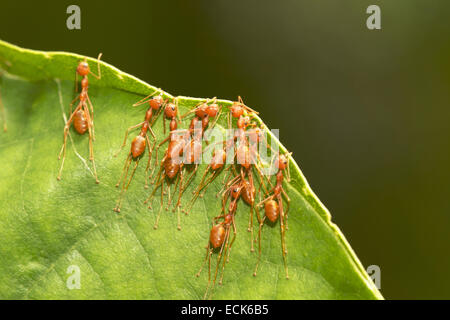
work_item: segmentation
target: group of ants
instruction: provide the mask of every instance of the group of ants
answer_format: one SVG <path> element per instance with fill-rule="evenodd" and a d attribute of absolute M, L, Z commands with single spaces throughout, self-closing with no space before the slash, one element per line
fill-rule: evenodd
<path fill-rule="evenodd" d="M 264 130 L 251 120 L 258 112 L 248 107 L 240 98 L 229 107 L 228 124 L 230 130 L 235 121 L 237 127 L 232 137 L 220 142 L 224 147 L 214 149 L 210 162 L 204 172 L 201 181 L 193 192 L 192 198 L 183 211 L 187 216 L 198 197 L 203 197 L 208 187 L 222 172 L 227 171 L 222 181 L 223 187 L 215 196 L 221 196 L 221 214 L 214 217 L 204 260 L 197 276 L 208 263 L 208 283 L 204 298 L 207 298 L 209 293 L 216 283 L 222 284 L 225 267 L 228 262 L 237 231 L 235 221 L 238 202 L 240 198 L 251 207 L 248 229 L 251 234 L 251 251 L 254 251 L 254 243 L 258 242 L 259 252 L 253 275 L 256 276 L 261 256 L 261 232 L 266 219 L 273 225 L 280 220 L 282 254 L 286 276 L 288 280 L 287 253 L 285 233 L 288 228 L 288 213 L 290 200 L 283 186 L 284 179 L 290 182 L 289 165 L 290 153 L 282 154 L 276 153 L 273 158 L 276 169 L 276 180 L 274 185 L 267 175 L 263 174 L 257 149 L 264 136 Z M 152 199 L 159 188 L 161 191 L 161 206 L 153 228 L 157 229 L 160 215 L 164 205 L 164 195 L 168 196 L 166 211 L 174 204 L 173 212 L 178 211 L 178 229 L 181 229 L 180 218 L 181 197 L 193 179 L 199 166 L 198 157 L 202 155 L 202 139 L 206 129 L 214 127 L 222 112 L 222 106 L 218 105 L 216 98 L 204 100 L 183 116 L 178 115 L 178 98 L 165 98 L 165 94 L 159 89 L 132 106 L 148 105 L 144 121 L 127 129 L 123 143 L 115 156 L 126 146 L 128 135 L 134 129 L 140 129 L 139 134 L 133 139 L 119 180 L 115 187 L 121 188 L 114 212 L 120 212 L 124 196 L 128 189 L 141 159 L 147 150 L 148 158 L 145 174 L 145 189 L 153 179 L 153 190 L 145 202 L 151 207 Z M 99 183 L 95 166 L 93 142 L 95 138 L 94 123 L 94 108 L 88 94 L 88 76 L 92 74 L 96 79 L 101 80 L 100 55 L 97 60 L 98 74 L 92 72 L 86 59 L 77 63 L 75 84 L 77 95 L 70 105 L 70 116 L 65 124 L 63 144 L 59 156 L 61 163 L 57 179 L 61 179 L 66 153 L 67 138 L 72 124 L 76 132 L 83 136 L 88 131 L 89 139 L 89 158 L 92 162 L 94 179 Z M 152 126 L 162 112 L 164 123 L 164 134 L 166 134 L 166 119 L 170 121 L 167 137 L 158 144 Z M 177 129 L 181 119 L 193 115 L 188 129 Z M 7 131 L 5 111 L 0 94 L 0 111 L 3 116 L 4 131 Z M 158 149 L 167 142 L 168 146 L 161 161 L 158 160 Z M 259 225 L 257 238 L 253 234 L 253 224 L 255 214 Z M 217 254 L 215 270 L 211 273 L 211 261 L 213 253 Z M 258 178 L 258 192 L 256 189 L 254 175 L 255 171 Z M 78 76 L 81 76 L 81 90 L 78 94 Z M 233 156 L 233 162 L 226 161 L 230 151 Z M 156 154 L 155 164 L 152 169 L 152 153 Z M 262 218 L 258 209 L 264 206 L 264 214 Z M 283 206 L 283 199 L 287 202 L 286 210 Z M 73 111 L 72 108 L 75 103 L 79 103 Z M 155 176 L 155 170 L 159 164 L 159 169 Z M 171 185 L 175 188 L 171 195 Z M 260 201 L 255 200 L 258 193 Z M 261 190 L 265 198 L 261 199 Z"/>

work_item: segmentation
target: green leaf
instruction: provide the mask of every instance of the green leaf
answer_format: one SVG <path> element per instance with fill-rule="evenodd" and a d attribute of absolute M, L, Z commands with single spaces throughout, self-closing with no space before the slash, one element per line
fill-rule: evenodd
<path fill-rule="evenodd" d="M 158 209 L 150 210 L 143 203 L 152 189 L 144 189 L 145 160 L 141 163 L 126 195 L 121 214 L 112 211 L 119 192 L 115 186 L 121 172 L 133 132 L 127 146 L 117 158 L 113 156 L 121 144 L 125 130 L 143 120 L 146 106 L 132 108 L 132 104 L 152 92 L 155 88 L 102 62 L 102 80 L 91 79 L 89 94 L 95 109 L 95 155 L 100 184 L 96 184 L 88 167 L 88 137 L 79 135 L 72 129 L 62 181 L 56 179 L 60 163 L 58 155 L 63 140 L 64 114 L 68 115 L 69 103 L 74 97 L 74 74 L 77 63 L 84 57 L 69 53 L 30 51 L 0 41 L 0 67 L 4 71 L 0 86 L 9 131 L 0 133 L 0 155 L 2 167 L 0 171 L 0 299 L 202 299 L 207 283 L 207 271 L 195 278 L 204 258 L 212 218 L 220 213 L 220 200 L 214 196 L 222 186 L 222 175 L 210 186 L 205 197 L 198 200 L 190 215 L 181 217 L 182 231 L 177 230 L 177 214 L 163 210 L 158 230 L 152 229 Z M 237 236 L 225 273 L 223 285 L 216 285 L 213 297 L 217 299 L 378 299 L 382 298 L 337 226 L 332 223 L 328 212 L 311 190 L 296 163 L 291 161 L 291 182 L 284 185 L 292 201 L 289 213 L 289 229 L 286 234 L 290 280 L 285 280 L 279 224 L 263 226 L 262 255 L 258 277 L 252 275 L 258 254 L 250 252 L 250 234 L 247 230 L 250 209 L 241 199 L 236 216 Z M 71 274 L 67 269 L 73 265 L 78 266 L 81 273 L 81 288 L 69 290 L 66 284 Z M 202 99 L 180 97 L 180 114 L 190 109 Z M 206 166 L 201 164 L 195 181 L 183 196 L 182 203 L 187 203 Z M 163 139 L 161 116 L 153 126 L 159 140 Z M 88 59 L 93 70 L 97 60 Z M 225 125 L 227 120 L 223 117 L 218 124 Z M 231 102 L 222 100 L 221 104 L 229 106 Z M 189 125 L 186 119 L 181 127 Z M 158 198 L 153 207 L 158 208 Z"/>

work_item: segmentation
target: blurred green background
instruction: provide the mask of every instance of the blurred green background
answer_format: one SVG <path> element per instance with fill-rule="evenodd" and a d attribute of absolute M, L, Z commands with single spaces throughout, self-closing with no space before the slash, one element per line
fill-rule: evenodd
<path fill-rule="evenodd" d="M 450 298 L 450 259 L 449 255 L 450 201 L 449 193 L 450 163 L 450 2 L 443 0 L 426 1 L 414 0 L 379 1 L 354 0 L 218 1 L 64 1 L 20 1 L 2 0 L 0 4 L 0 38 L 23 47 L 42 50 L 68 51 L 95 57 L 103 51 L 105 61 L 173 94 L 234 99 L 240 94 L 250 106 L 257 108 L 270 128 L 280 128 L 280 139 L 294 156 L 315 192 L 330 211 L 364 265 L 379 265 L 381 269 L 381 291 L 387 299 Z M 66 7 L 77 3 L 81 8 L 82 30 L 69 31 L 66 27 Z M 371 3 L 381 6 L 382 30 L 366 29 L 366 9 Z"/>

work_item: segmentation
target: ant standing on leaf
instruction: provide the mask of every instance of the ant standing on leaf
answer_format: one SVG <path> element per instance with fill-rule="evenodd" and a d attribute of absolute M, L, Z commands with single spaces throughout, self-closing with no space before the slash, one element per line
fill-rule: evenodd
<path fill-rule="evenodd" d="M 273 194 L 269 196 L 258 204 L 257 206 L 264 204 L 265 215 L 263 219 L 257 217 L 260 222 L 258 236 L 259 250 L 257 263 L 254 272 L 254 277 L 256 275 L 261 256 L 261 231 L 266 218 L 272 223 L 274 223 L 280 218 L 281 243 L 286 277 L 288 280 L 287 251 L 285 239 L 285 232 L 287 228 L 288 211 L 289 207 L 290 199 L 285 191 L 283 187 L 284 174 L 286 170 L 287 181 L 290 182 L 289 163 L 288 157 L 291 157 L 291 152 L 287 155 L 278 155 L 275 164 L 277 165 L 278 171 L 276 177 L 276 184 L 272 190 Z M 288 204 L 288 209 L 284 212 L 283 205 L 283 196 L 285 197 Z"/>
<path fill-rule="evenodd" d="M 71 114 L 64 128 L 64 141 L 59 156 L 60 160 L 62 154 L 62 161 L 57 179 L 61 181 L 61 175 L 63 170 L 66 154 L 67 137 L 70 127 L 73 121 L 75 130 L 81 135 L 85 134 L 87 130 L 89 133 L 89 158 L 92 162 L 93 166 L 94 176 L 97 184 L 99 182 L 96 170 L 93 147 L 93 140 L 95 140 L 94 121 L 94 113 L 93 106 L 88 94 L 88 75 L 91 74 L 97 79 L 101 79 L 100 61 L 102 54 L 100 53 L 97 59 L 98 75 L 94 74 L 90 69 L 89 65 L 86 58 L 78 64 L 76 71 L 76 88 L 78 85 L 78 75 L 82 77 L 81 84 L 81 93 L 74 99 L 70 105 L 70 109 Z M 78 100 L 80 101 L 74 111 L 72 113 L 72 105 Z"/>
<path fill-rule="evenodd" d="M 144 121 L 134 126 L 132 126 L 126 130 L 124 141 L 119 150 L 115 155 L 115 158 L 126 144 L 127 138 L 130 131 L 141 126 L 141 132 L 132 140 L 130 151 L 125 162 L 121 177 L 116 185 L 118 188 L 122 182 L 122 188 L 114 211 L 120 212 L 120 210 L 124 194 L 126 193 L 135 173 L 137 167 L 145 151 L 146 146 L 148 149 L 148 160 L 145 172 L 145 188 L 148 188 L 148 178 L 149 180 L 148 172 L 150 167 L 153 150 L 157 141 L 156 136 L 151 127 L 152 124 L 159 115 L 163 105 L 165 102 L 161 93 L 155 97 L 154 95 L 161 91 L 157 89 L 157 91 L 136 103 L 132 106 L 138 106 L 148 102 L 149 103 L 149 107 L 146 113 Z M 136 162 L 129 179 L 127 182 L 128 173 L 130 165 L 133 160 Z M 154 140 L 152 147 L 148 136 L 148 132 L 149 130 Z M 153 118 L 153 112 L 158 112 L 155 118 Z"/>

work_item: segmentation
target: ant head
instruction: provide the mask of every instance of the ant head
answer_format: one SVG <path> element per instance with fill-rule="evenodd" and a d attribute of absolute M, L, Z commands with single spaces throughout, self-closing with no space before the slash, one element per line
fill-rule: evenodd
<path fill-rule="evenodd" d="M 241 192 L 241 186 L 238 184 L 236 184 L 231 187 L 231 195 L 233 199 L 235 199 L 239 197 Z"/>
<path fill-rule="evenodd" d="M 208 107 L 206 103 L 202 103 L 199 107 L 198 106 L 195 112 L 196 116 L 200 118 L 201 119 L 206 118 L 204 117 L 208 116 L 207 111 L 207 107 Z"/>
<path fill-rule="evenodd" d="M 166 117 L 171 118 L 175 118 L 177 113 L 177 106 L 173 103 L 168 103 L 165 108 L 164 112 L 165 112 Z"/>
<path fill-rule="evenodd" d="M 209 117 L 210 117 L 214 118 L 217 114 L 219 110 L 219 106 L 215 103 L 214 103 L 210 105 L 209 105 L 206 110 L 207 113 Z"/>
<path fill-rule="evenodd" d="M 231 107 L 231 113 L 234 118 L 238 118 L 243 115 L 244 111 L 244 108 L 242 106 L 239 102 L 233 102 L 233 105 Z"/>
<path fill-rule="evenodd" d="M 79 62 L 78 66 L 77 67 L 77 73 L 81 76 L 83 77 L 89 74 L 90 70 L 89 66 L 86 60 Z"/>
<path fill-rule="evenodd" d="M 281 170 L 287 169 L 286 168 L 288 164 L 288 160 L 286 156 L 284 155 L 280 155 L 278 161 L 278 168 Z"/>
<path fill-rule="evenodd" d="M 150 107 L 154 110 L 158 110 L 162 105 L 164 102 L 164 100 L 162 96 L 160 95 L 153 97 L 149 102 Z"/>
<path fill-rule="evenodd" d="M 250 118 L 247 116 L 240 116 L 237 122 L 237 125 L 239 129 L 245 129 L 250 123 Z"/>

